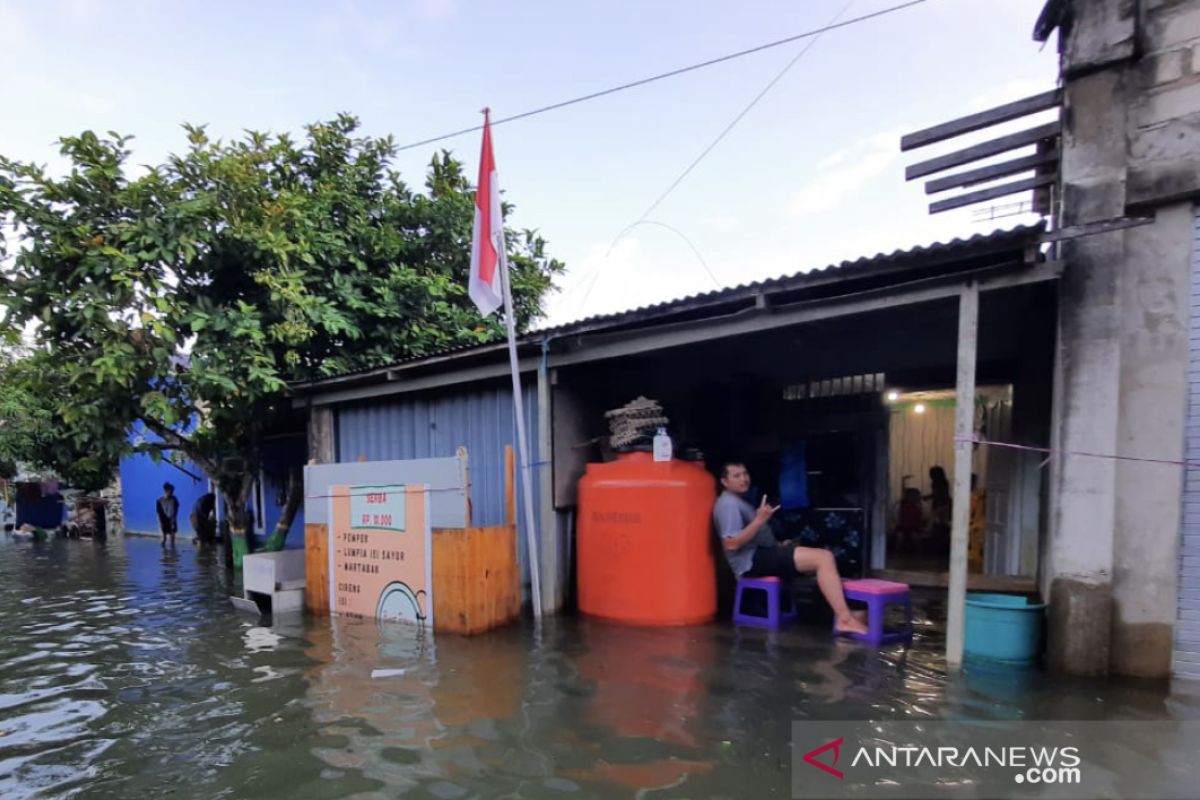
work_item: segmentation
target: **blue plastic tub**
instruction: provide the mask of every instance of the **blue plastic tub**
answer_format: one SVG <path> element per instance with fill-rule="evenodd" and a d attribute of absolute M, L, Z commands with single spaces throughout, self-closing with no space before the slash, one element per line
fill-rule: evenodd
<path fill-rule="evenodd" d="M 987 593 L 968 593 L 966 603 L 964 653 L 970 657 L 1014 664 L 1027 664 L 1036 660 L 1040 645 L 1045 603 L 1030 603 L 1024 596 Z"/>

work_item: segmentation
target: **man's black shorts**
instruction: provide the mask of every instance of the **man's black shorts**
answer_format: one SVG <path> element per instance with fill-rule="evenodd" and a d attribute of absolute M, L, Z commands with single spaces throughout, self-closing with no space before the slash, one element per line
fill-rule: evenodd
<path fill-rule="evenodd" d="M 755 549 L 751 567 L 743 574 L 747 577 L 775 577 L 786 580 L 790 580 L 800 576 L 795 567 L 793 550 L 794 546 L 779 545 L 781 546 L 760 546 Z"/>

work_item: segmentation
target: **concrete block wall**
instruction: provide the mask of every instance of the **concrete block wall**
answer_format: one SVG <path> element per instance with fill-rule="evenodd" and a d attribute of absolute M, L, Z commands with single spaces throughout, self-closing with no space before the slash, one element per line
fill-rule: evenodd
<path fill-rule="evenodd" d="M 1065 243 L 1060 254 L 1066 266 L 1060 294 L 1055 441 L 1063 449 L 1181 460 L 1187 416 L 1192 247 L 1192 203 L 1200 188 L 1200 0 L 1074 0 L 1074 22 L 1061 49 L 1064 100 L 1061 224 L 1075 225 L 1134 214 L 1154 214 L 1154 224 Z M 1046 547 L 1042 588 L 1051 601 L 1049 654 L 1052 667 L 1075 674 L 1165 677 L 1170 673 L 1176 604 L 1183 474 L 1178 466 L 1068 457 L 1053 465 L 1049 540 Z"/>
<path fill-rule="evenodd" d="M 1130 68 L 1139 90 L 1129 127 L 1128 202 L 1131 207 L 1146 207 L 1190 199 L 1200 184 L 1200 4 L 1191 0 L 1173 0 L 1146 4 L 1141 11 L 1140 40 L 1141 58 Z"/>
<path fill-rule="evenodd" d="M 1124 273 L 1121 280 L 1120 407 L 1117 435 L 1118 453 L 1177 461 L 1183 460 L 1188 384 L 1192 217 L 1190 205 L 1176 203 L 1156 209 L 1157 223 L 1125 232 Z M 1110 668 L 1116 674 L 1164 678 L 1170 671 L 1176 610 L 1183 472 L 1181 466 L 1122 461 L 1116 463 L 1117 502 L 1114 534 L 1113 619 Z"/>

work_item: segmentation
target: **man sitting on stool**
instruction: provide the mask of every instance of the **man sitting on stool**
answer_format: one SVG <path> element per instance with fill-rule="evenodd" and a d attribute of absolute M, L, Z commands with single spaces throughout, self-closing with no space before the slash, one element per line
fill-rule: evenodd
<path fill-rule="evenodd" d="M 769 506 L 765 494 L 757 511 L 742 497 L 750 488 L 750 476 L 744 464 L 729 461 L 722 466 L 720 482 L 724 490 L 714 504 L 713 519 L 721 539 L 727 561 L 737 577 L 776 577 L 790 585 L 791 580 L 801 574 L 815 572 L 820 590 L 834 612 L 836 630 L 866 634 L 867 626 L 850 611 L 843 594 L 841 581 L 833 554 L 826 550 L 778 542 L 771 531 L 770 520 L 779 507 Z"/>

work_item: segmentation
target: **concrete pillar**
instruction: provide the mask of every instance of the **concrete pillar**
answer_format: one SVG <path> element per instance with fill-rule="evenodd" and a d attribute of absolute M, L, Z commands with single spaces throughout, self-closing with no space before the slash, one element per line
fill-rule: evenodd
<path fill-rule="evenodd" d="M 957 359 L 955 452 L 951 542 L 949 562 L 947 644 L 946 658 L 948 666 L 955 667 L 961 665 L 963 659 L 968 542 L 975 407 L 975 390 L 979 296 L 978 284 L 971 282 L 963 290 L 960 298 Z"/>
<path fill-rule="evenodd" d="M 1042 592 L 1050 599 L 1048 654 L 1051 668 L 1072 674 L 1104 675 L 1109 668 L 1113 539 L 1115 523 L 1116 463 L 1107 459 L 1065 457 L 1054 459 L 1051 483 L 1055 498 Z M 1120 232 L 1087 237 L 1063 243 L 1061 255 L 1066 265 L 1060 287 L 1059 395 L 1054 423 L 1057 447 L 1066 450 L 1114 454 L 1119 451 L 1117 436 L 1120 407 L 1120 285 L 1124 260 L 1124 234 Z M 1063 143 L 1063 225 L 1070 226 L 1124 215 L 1126 88 L 1120 72 L 1104 71 L 1071 81 L 1067 88 L 1065 115 L 1068 121 Z"/>
<path fill-rule="evenodd" d="M 1051 668 L 1076 675 L 1106 675 L 1109 661 L 1113 538 L 1115 522 L 1116 462 L 1106 459 L 1067 456 L 1054 459 L 1052 485 L 1056 499 L 1047 558 L 1048 595 L 1050 600 L 1048 652 Z M 1067 249 L 1067 269 L 1062 282 L 1060 344 L 1061 395 L 1057 410 L 1057 447 L 1064 451 L 1117 453 L 1120 359 L 1117 290 L 1123 248 L 1120 233 L 1073 242 Z"/>

